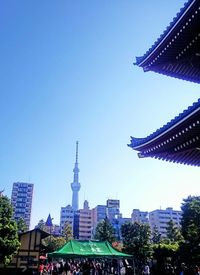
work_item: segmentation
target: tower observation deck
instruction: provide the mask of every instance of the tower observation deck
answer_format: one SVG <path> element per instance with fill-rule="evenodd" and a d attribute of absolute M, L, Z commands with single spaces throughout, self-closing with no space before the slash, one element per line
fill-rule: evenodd
<path fill-rule="evenodd" d="M 72 194 L 72 207 L 74 211 L 77 211 L 79 208 L 79 202 L 78 193 L 80 189 L 81 186 L 79 182 L 79 176 L 78 159 L 78 140 L 76 143 L 76 156 L 75 165 L 73 171 L 74 175 L 74 179 L 72 183 L 71 184 L 71 188 L 73 193 Z"/>

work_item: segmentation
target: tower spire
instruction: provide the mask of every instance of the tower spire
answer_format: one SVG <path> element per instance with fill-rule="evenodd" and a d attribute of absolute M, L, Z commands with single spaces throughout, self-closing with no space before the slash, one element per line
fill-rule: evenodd
<path fill-rule="evenodd" d="M 78 141 L 76 141 L 76 163 L 78 163 Z"/>
<path fill-rule="evenodd" d="M 79 209 L 78 193 L 80 189 L 81 186 L 79 182 L 79 176 L 78 159 L 78 141 L 76 141 L 76 154 L 75 165 L 73 171 L 74 175 L 74 179 L 72 183 L 71 184 L 71 188 L 73 193 L 72 194 L 72 207 L 74 210 L 75 211 Z"/>

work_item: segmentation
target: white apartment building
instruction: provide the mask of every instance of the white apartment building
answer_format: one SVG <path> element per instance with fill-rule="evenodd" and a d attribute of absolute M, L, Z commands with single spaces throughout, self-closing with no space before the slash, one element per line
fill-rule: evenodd
<path fill-rule="evenodd" d="M 67 205 L 66 207 L 61 207 L 60 218 L 60 228 L 61 234 L 62 234 L 65 224 L 66 223 L 70 224 L 72 228 L 73 231 L 74 214 L 74 213 L 73 209 L 71 205 Z"/>
<path fill-rule="evenodd" d="M 93 236 L 95 233 L 96 227 L 99 222 L 103 220 L 104 220 L 107 215 L 107 209 L 106 205 L 97 205 L 95 208 L 91 209 L 92 221 L 92 226 Z"/>
<path fill-rule="evenodd" d="M 174 209 L 169 207 L 165 209 L 167 210 L 155 210 L 151 212 L 149 212 L 149 221 L 152 232 L 155 228 L 156 227 L 161 235 L 162 237 L 166 237 L 166 235 L 168 223 L 171 219 L 177 226 L 178 227 L 180 227 L 181 224 L 182 212 L 183 211 L 173 210 Z"/>
<path fill-rule="evenodd" d="M 133 209 L 131 216 L 131 220 L 134 224 L 134 222 L 140 223 L 149 224 L 149 219 L 148 212 L 146 211 L 141 211 L 138 209 Z"/>
<path fill-rule="evenodd" d="M 28 229 L 30 228 L 31 211 L 32 207 L 33 185 L 34 186 L 32 183 L 16 182 L 13 184 L 11 199 L 11 203 L 13 208 L 13 217 L 16 221 L 21 218 L 23 219 L 26 224 Z"/>

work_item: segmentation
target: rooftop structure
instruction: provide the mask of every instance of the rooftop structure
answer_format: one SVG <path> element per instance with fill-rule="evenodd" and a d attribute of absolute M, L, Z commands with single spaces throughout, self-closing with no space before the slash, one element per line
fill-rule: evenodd
<path fill-rule="evenodd" d="M 143 68 L 144 71 L 152 71 L 177 78 L 187 80 L 193 82 L 200 83 L 200 65 L 199 67 L 200 59 L 200 4 L 199 0 L 190 0 L 185 3 L 184 7 L 183 7 L 163 33 L 149 50 L 142 56 L 136 58 L 136 62 L 135 64 Z"/>
<path fill-rule="evenodd" d="M 199 134 L 200 130 L 200 100 L 199 100 L 181 114 L 180 114 L 168 123 L 145 138 L 131 138 L 131 143 L 129 146 L 135 150 L 139 151 L 138 157 L 152 157 L 158 159 L 167 160 L 167 161 L 185 164 L 196 166 L 200 166 L 200 138 Z"/>
<path fill-rule="evenodd" d="M 189 0 L 180 11 L 160 37 L 148 51 L 141 57 L 137 57 L 135 64 L 143 68 L 145 72 L 148 71 L 153 71 L 173 77 L 193 82 L 200 83 L 200 45 L 199 41 L 200 37 L 200 0 Z M 173 119 L 168 123 L 145 138 L 137 138 L 131 137 L 131 143 L 128 145 L 133 149 L 139 151 L 138 156 L 142 158 L 145 157 L 151 157 L 163 160 L 171 161 L 177 163 L 186 164 L 196 166 L 200 166 L 200 138 L 199 134 L 200 124 L 200 100 Z"/>

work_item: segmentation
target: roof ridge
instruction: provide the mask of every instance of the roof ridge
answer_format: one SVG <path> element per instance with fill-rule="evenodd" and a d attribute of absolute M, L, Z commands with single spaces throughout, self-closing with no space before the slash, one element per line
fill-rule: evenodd
<path fill-rule="evenodd" d="M 193 112 L 200 107 L 200 97 L 197 102 L 195 102 L 181 113 L 180 113 L 168 122 L 161 127 L 159 128 L 151 134 L 144 138 L 137 138 L 131 137 L 133 145 L 134 146 L 138 146 L 156 137 L 160 134 L 167 130 L 168 130 L 173 126 L 178 123 Z M 132 145 L 127 145 L 130 146 Z"/>
<path fill-rule="evenodd" d="M 166 35 L 170 33 L 171 29 L 175 26 L 178 21 L 190 5 L 191 4 L 197 0 L 186 0 L 188 1 L 184 3 L 184 5 L 179 11 L 173 19 L 165 29 L 161 35 L 158 38 L 146 52 L 142 56 L 136 57 L 136 62 L 134 62 L 134 65 L 139 65 L 139 63 L 143 62 L 147 57 L 160 43 L 165 37 Z"/>

